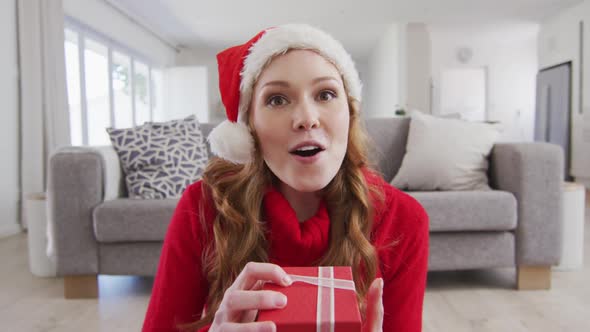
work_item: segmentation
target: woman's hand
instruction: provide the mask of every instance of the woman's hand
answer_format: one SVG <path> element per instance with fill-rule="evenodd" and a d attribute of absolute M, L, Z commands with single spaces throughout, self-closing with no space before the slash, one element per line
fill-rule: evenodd
<path fill-rule="evenodd" d="M 367 303 L 366 320 L 363 325 L 362 332 L 383 332 L 383 317 L 384 311 L 382 298 L 383 290 L 383 278 L 376 278 L 372 283 L 368 291 L 367 296 Z"/>
<path fill-rule="evenodd" d="M 225 291 L 224 296 L 216 313 L 209 332 L 232 331 L 253 331 L 266 332 L 277 331 L 274 322 L 255 322 L 258 310 L 284 308 L 288 300 L 285 295 L 279 292 L 264 290 L 261 289 L 265 281 L 271 281 L 278 285 L 289 286 L 292 282 L 285 271 L 277 265 L 268 263 L 264 263 L 248 262 L 244 268 L 230 287 Z"/>

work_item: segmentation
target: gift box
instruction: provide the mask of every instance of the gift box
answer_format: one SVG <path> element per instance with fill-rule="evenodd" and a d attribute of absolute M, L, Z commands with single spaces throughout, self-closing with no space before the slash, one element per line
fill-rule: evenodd
<path fill-rule="evenodd" d="M 294 281 L 291 286 L 285 287 L 271 283 L 266 283 L 263 289 L 281 292 L 287 296 L 287 304 L 284 308 L 273 310 L 260 310 L 258 316 L 257 321 L 274 321 L 278 332 L 361 332 L 361 320 L 351 268 L 347 267 L 285 267 L 284 269 Z"/>

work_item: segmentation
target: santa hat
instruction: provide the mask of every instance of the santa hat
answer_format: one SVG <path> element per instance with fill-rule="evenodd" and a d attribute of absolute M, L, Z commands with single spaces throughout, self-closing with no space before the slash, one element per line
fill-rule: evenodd
<path fill-rule="evenodd" d="M 246 123 L 247 113 L 250 103 L 254 85 L 265 65 L 275 56 L 286 53 L 289 49 L 305 49 L 314 50 L 336 66 L 342 76 L 348 95 L 360 102 L 361 98 L 361 84 L 359 76 L 352 59 L 340 43 L 327 33 L 311 26 L 302 24 L 289 24 L 263 30 L 245 44 L 232 47 L 217 54 L 221 98 L 226 110 L 227 119 L 212 130 L 208 138 L 212 152 L 223 159 L 239 164 L 245 164 L 252 160 L 254 152 L 254 140 Z"/>

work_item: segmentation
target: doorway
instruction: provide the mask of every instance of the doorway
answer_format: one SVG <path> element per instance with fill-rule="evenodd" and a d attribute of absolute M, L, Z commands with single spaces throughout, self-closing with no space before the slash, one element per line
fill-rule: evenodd
<path fill-rule="evenodd" d="M 552 143 L 561 146 L 564 152 L 564 180 L 569 181 L 573 179 L 570 174 L 571 142 L 571 62 L 564 63 L 540 70 L 537 76 L 536 99 L 535 133 L 534 137 L 535 141 Z"/>

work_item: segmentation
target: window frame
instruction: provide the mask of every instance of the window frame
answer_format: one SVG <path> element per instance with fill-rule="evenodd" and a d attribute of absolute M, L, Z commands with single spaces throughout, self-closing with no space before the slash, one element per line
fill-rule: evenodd
<path fill-rule="evenodd" d="M 137 117 L 135 75 L 135 63 L 138 62 L 145 64 L 148 70 L 146 78 L 149 92 L 147 97 L 149 100 L 149 121 L 154 121 L 155 95 L 152 71 L 157 70 L 162 71 L 162 66 L 158 66 L 155 62 L 148 57 L 117 41 L 99 32 L 70 16 L 64 17 L 64 35 L 66 29 L 76 33 L 77 39 L 78 53 L 80 101 L 82 142 L 82 146 L 89 146 L 88 117 L 88 105 L 86 91 L 85 48 L 86 39 L 90 39 L 103 45 L 107 48 L 108 84 L 109 126 L 116 129 L 116 115 L 113 84 L 113 75 L 112 71 L 113 59 L 113 51 L 128 57 L 130 60 L 129 75 L 129 81 L 131 102 L 132 120 L 134 126 L 140 125 L 136 123 Z M 68 116 L 70 116 L 69 103 L 68 99 Z M 64 38 L 64 46 L 66 41 Z"/>

